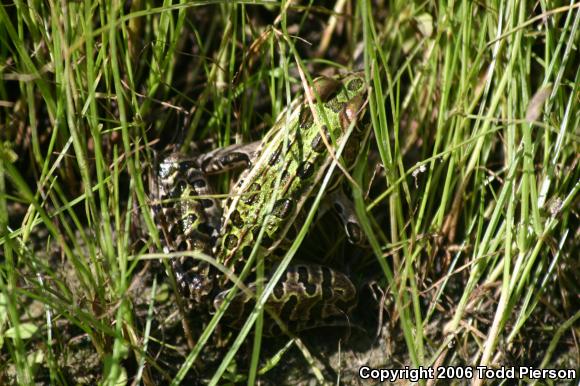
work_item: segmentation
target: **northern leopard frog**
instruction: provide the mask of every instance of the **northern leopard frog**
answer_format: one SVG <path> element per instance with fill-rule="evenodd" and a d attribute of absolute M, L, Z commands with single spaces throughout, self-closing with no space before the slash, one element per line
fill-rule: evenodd
<path fill-rule="evenodd" d="M 347 170 L 351 168 L 368 133 L 367 126 L 362 122 L 366 101 L 366 85 L 363 74 L 355 73 L 336 78 L 322 77 L 314 80 L 311 91 L 315 99 L 312 105 L 304 98 L 295 100 L 261 141 L 245 145 L 235 145 L 191 158 L 172 153 L 159 164 L 157 183 L 159 204 L 154 207 L 155 216 L 166 241 L 166 251 L 199 251 L 211 256 L 238 275 L 247 263 L 258 238 L 261 227 L 265 227 L 257 253 L 264 262 L 266 273 L 272 270 L 286 251 L 293 233 L 299 229 L 309 208 L 307 200 L 317 193 L 323 179 L 340 146 L 344 145 L 341 163 Z M 303 263 L 289 266 L 265 305 L 296 331 L 346 314 L 356 303 L 356 289 L 346 275 L 324 266 Z M 232 284 L 229 278 L 207 263 L 188 257 L 182 257 L 171 262 L 182 292 L 193 304 L 202 305 L 212 298 L 215 308 L 220 306 Z M 230 191 L 223 205 L 223 212 L 207 181 L 207 175 L 240 166 L 247 167 Z M 225 317 L 227 324 L 236 328 L 243 321 L 253 297 L 240 293 L 234 297 Z M 346 205 L 338 207 L 350 240 L 361 241 L 361 232 Z M 339 185 L 344 173 L 335 168 L 329 192 Z M 245 281 L 250 289 L 255 288 L 251 274 Z"/>

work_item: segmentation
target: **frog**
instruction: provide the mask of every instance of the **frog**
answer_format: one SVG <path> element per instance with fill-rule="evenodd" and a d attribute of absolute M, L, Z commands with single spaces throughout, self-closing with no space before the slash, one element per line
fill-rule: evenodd
<path fill-rule="evenodd" d="M 165 252 L 195 251 L 214 258 L 215 264 L 186 256 L 172 259 L 171 264 L 180 292 L 194 308 L 220 308 L 235 286 L 231 273 L 239 276 L 249 264 L 249 275 L 243 279 L 247 289 L 232 296 L 223 319 L 228 326 L 239 329 L 253 307 L 257 287 L 255 265 L 250 259 L 254 256 L 263 263 L 266 279 L 275 270 L 304 223 L 307 214 L 333 162 L 340 160 L 341 168 L 334 167 L 324 195 L 333 198 L 349 242 L 360 244 L 363 236 L 351 203 L 340 193 L 344 175 L 355 165 L 359 152 L 370 132 L 366 111 L 367 84 L 362 72 L 330 77 L 318 77 L 312 83 L 309 96 L 298 97 L 281 113 L 273 126 L 261 140 L 245 144 L 238 144 L 191 156 L 173 153 L 159 162 L 155 189 L 157 200 L 153 211 L 159 230 L 163 235 Z M 295 262 L 287 267 L 266 302 L 267 335 L 275 335 L 274 330 L 280 330 L 279 320 L 283 321 L 285 330 L 298 331 L 326 323 L 331 320 L 346 317 L 356 304 L 357 290 L 346 274 L 326 266 L 309 262 Z M 232 185 L 223 203 L 218 199 L 209 181 L 210 175 L 243 168 L 236 183 Z M 219 265 L 224 267 L 230 274 L 215 268 Z"/>

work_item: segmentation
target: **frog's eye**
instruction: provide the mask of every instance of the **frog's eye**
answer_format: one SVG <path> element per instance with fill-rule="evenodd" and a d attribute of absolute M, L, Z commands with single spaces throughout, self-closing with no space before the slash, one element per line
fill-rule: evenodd
<path fill-rule="evenodd" d="M 364 81 L 361 77 L 356 77 L 352 79 L 347 83 L 347 90 L 351 92 L 356 92 L 360 90 L 361 90 L 364 85 Z"/>

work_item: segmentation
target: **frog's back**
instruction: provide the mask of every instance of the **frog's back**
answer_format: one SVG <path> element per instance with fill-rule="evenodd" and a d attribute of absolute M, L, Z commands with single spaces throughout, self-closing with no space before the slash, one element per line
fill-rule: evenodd
<path fill-rule="evenodd" d="M 251 165 L 241 176 L 238 182 L 232 189 L 225 205 L 221 236 L 217 246 L 215 255 L 219 262 L 237 272 L 244 266 L 258 238 L 262 223 L 266 221 L 264 233 L 258 251 L 264 258 L 274 259 L 274 250 L 279 256 L 285 249 L 282 242 L 291 228 L 299 224 L 304 216 L 305 204 L 317 191 L 333 159 L 328 150 L 329 145 L 334 152 L 344 140 L 352 122 L 356 122 L 362 112 L 365 99 L 366 86 L 362 74 L 357 73 L 339 79 L 321 78 L 314 81 L 314 91 L 318 96 L 314 104 L 315 118 L 308 103 L 294 103 L 292 108 L 280 119 L 266 136 Z M 342 154 L 347 168 L 353 165 L 362 137 L 356 128 L 350 136 Z M 341 176 L 337 170 L 334 177 L 336 184 Z M 277 197 L 272 204 L 272 196 Z"/>

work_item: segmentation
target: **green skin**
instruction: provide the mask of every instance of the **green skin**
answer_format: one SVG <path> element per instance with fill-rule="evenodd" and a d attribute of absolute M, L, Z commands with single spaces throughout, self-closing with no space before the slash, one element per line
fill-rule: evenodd
<path fill-rule="evenodd" d="M 322 77 L 313 81 L 313 110 L 306 99 L 294 101 L 259 144 L 236 145 L 203 155 L 194 160 L 188 159 L 185 167 L 179 164 L 184 160 L 172 155 L 162 162 L 159 175 L 159 196 L 162 200 L 182 197 L 175 203 L 165 204 L 157 213 L 161 223 L 170 223 L 177 218 L 181 232 L 174 230 L 168 233 L 180 233 L 168 245 L 167 250 L 199 250 L 207 254 L 209 245 L 213 243 L 212 254 L 216 261 L 239 275 L 249 258 L 261 227 L 265 223 L 265 230 L 257 253 L 265 261 L 267 274 L 286 252 L 288 232 L 300 227 L 308 207 L 307 200 L 316 193 L 333 159 L 329 152 L 329 147 L 334 154 L 343 142 L 347 141 L 341 158 L 343 166 L 348 170 L 353 166 L 362 143 L 367 137 L 368 127 L 359 123 L 365 111 L 366 85 L 363 74 L 353 73 L 336 79 Z M 265 306 L 288 324 L 292 330 L 300 330 L 335 317 L 343 317 L 356 304 L 356 288 L 344 274 L 318 265 L 302 264 L 288 267 Z M 226 275 L 221 276 L 209 265 L 181 257 L 173 262 L 177 280 L 186 296 L 198 304 L 219 291 L 214 300 L 214 306 L 219 307 L 232 284 Z M 219 172 L 250 163 L 230 192 L 224 206 L 223 214 L 219 220 L 219 202 L 206 198 L 202 205 L 191 198 L 211 194 L 210 187 L 202 177 L 206 174 Z M 234 297 L 225 317 L 226 323 L 237 328 L 245 318 L 254 298 L 241 292 Z M 335 169 L 331 186 L 338 186 L 344 174 L 339 169 Z M 347 139 L 347 134 L 352 125 L 354 129 Z M 201 166 L 197 169 L 192 166 L 192 162 Z M 351 230 L 357 228 L 350 223 Z"/>

